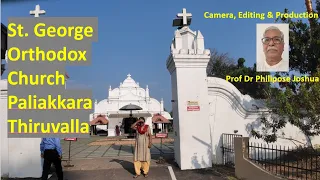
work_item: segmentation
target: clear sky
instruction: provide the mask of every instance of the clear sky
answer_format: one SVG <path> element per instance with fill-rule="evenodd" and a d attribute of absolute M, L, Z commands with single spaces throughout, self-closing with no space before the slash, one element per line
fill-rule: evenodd
<path fill-rule="evenodd" d="M 107 98 L 109 86 L 116 87 L 124 80 L 129 73 L 144 88 L 149 84 L 150 95 L 159 100 L 164 97 L 166 110 L 171 110 L 171 82 L 170 75 L 166 67 L 166 60 L 169 54 L 171 41 L 173 37 L 175 28 L 171 26 L 173 18 L 185 8 L 193 15 L 191 29 L 201 31 L 205 39 L 206 48 L 214 48 L 223 53 L 227 53 L 235 59 L 242 57 L 246 59 L 246 65 L 252 66 L 256 60 L 256 23 L 273 23 L 274 19 L 261 20 L 257 19 L 205 19 L 203 15 L 206 11 L 217 13 L 222 12 L 238 13 L 240 11 L 254 11 L 258 13 L 273 11 L 281 11 L 285 8 L 298 12 L 305 12 L 304 0 L 271 0 L 265 1 L 245 0 L 241 1 L 229 0 L 220 1 L 216 0 L 163 0 L 159 1 L 123 0 L 112 1 L 100 0 L 85 1 L 81 0 L 50 0 L 9 1 L 2 1 L 1 21 L 6 25 L 9 17 L 29 17 L 29 11 L 34 9 L 36 4 L 40 5 L 42 9 L 46 10 L 46 17 L 98 17 L 99 42 L 92 44 L 92 66 L 66 67 L 71 79 L 67 86 L 74 88 L 91 88 L 95 99 L 101 100 Z"/>

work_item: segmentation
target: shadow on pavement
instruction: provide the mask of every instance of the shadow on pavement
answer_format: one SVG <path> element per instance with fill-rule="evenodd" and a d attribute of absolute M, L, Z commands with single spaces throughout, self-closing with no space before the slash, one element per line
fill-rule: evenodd
<path fill-rule="evenodd" d="M 113 159 L 111 160 L 110 161 L 110 162 L 114 162 L 118 163 L 127 171 L 133 175 L 135 174 L 134 170 L 133 166 L 134 167 L 133 163 L 125 160 Z"/>
<path fill-rule="evenodd" d="M 215 165 L 214 164 L 212 168 L 199 169 L 189 170 L 180 170 L 180 169 L 177 163 L 175 162 L 173 157 L 165 157 L 165 165 L 170 166 L 172 167 L 175 175 L 178 180 L 183 179 L 188 180 L 201 179 L 205 179 L 224 180 L 238 180 L 235 176 L 235 170 L 234 168 L 221 165 Z"/>
<path fill-rule="evenodd" d="M 119 169 L 97 170 L 86 170 L 66 171 L 65 174 L 65 180 L 128 180 L 133 179 L 133 175 L 131 173 L 127 173 L 125 170 L 121 169 L 117 168 Z M 148 178 L 140 177 L 138 178 L 140 179 L 161 180 L 171 180 L 171 178 L 167 168 L 165 167 L 154 167 L 150 172 Z"/>
<path fill-rule="evenodd" d="M 120 151 L 128 153 L 131 153 L 129 154 L 133 153 L 133 150 L 131 145 L 118 145 L 115 144 L 111 145 L 111 148 L 115 151 Z"/>

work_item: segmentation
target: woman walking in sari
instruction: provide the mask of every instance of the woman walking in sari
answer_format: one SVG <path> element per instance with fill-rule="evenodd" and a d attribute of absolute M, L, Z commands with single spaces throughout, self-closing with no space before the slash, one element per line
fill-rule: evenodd
<path fill-rule="evenodd" d="M 151 156 L 150 154 L 150 150 L 152 143 L 152 139 L 150 127 L 146 124 L 145 123 L 145 119 L 141 116 L 138 121 L 134 123 L 131 127 L 132 129 L 136 130 L 136 138 L 134 154 L 134 166 L 136 175 L 133 177 L 135 178 L 139 177 L 141 174 L 141 169 L 143 172 L 144 177 L 147 177 L 149 172 Z"/>

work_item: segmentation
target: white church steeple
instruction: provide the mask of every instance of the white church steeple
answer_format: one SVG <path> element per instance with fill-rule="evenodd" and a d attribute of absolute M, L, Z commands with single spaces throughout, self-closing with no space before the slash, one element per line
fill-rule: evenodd
<path fill-rule="evenodd" d="M 161 112 L 164 111 L 164 102 L 162 97 L 160 103 L 160 108 Z"/>
<path fill-rule="evenodd" d="M 146 98 L 147 98 L 151 97 L 149 95 L 149 89 L 147 84 L 146 87 L 146 94 L 145 92 Z"/>
<path fill-rule="evenodd" d="M 204 42 L 204 38 L 201 32 L 199 31 L 193 31 L 190 29 L 188 25 L 183 25 L 182 29 L 177 29 L 174 34 L 174 38 L 170 47 L 172 55 L 173 54 L 177 54 L 202 55 L 209 55 L 211 50 L 205 49 Z M 190 16 L 192 16 L 191 13 Z M 183 12 L 181 15 L 182 16 Z"/>
<path fill-rule="evenodd" d="M 112 92 L 112 88 L 110 84 L 109 88 L 108 93 L 109 97 L 111 93 Z"/>
<path fill-rule="evenodd" d="M 96 108 L 98 103 L 96 98 L 95 100 L 94 107 L 95 110 Z"/>

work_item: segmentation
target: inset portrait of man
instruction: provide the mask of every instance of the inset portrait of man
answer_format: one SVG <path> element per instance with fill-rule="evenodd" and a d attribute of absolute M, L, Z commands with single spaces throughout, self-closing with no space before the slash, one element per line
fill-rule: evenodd
<path fill-rule="evenodd" d="M 268 26 L 267 28 L 263 27 L 257 27 L 257 72 L 289 72 L 289 53 L 288 42 L 288 37 L 289 31 L 288 24 L 260 24 L 258 25 Z M 258 36 L 259 30 L 262 37 Z M 262 34 L 261 29 L 264 29 Z M 287 32 L 285 35 L 283 31 Z"/>

